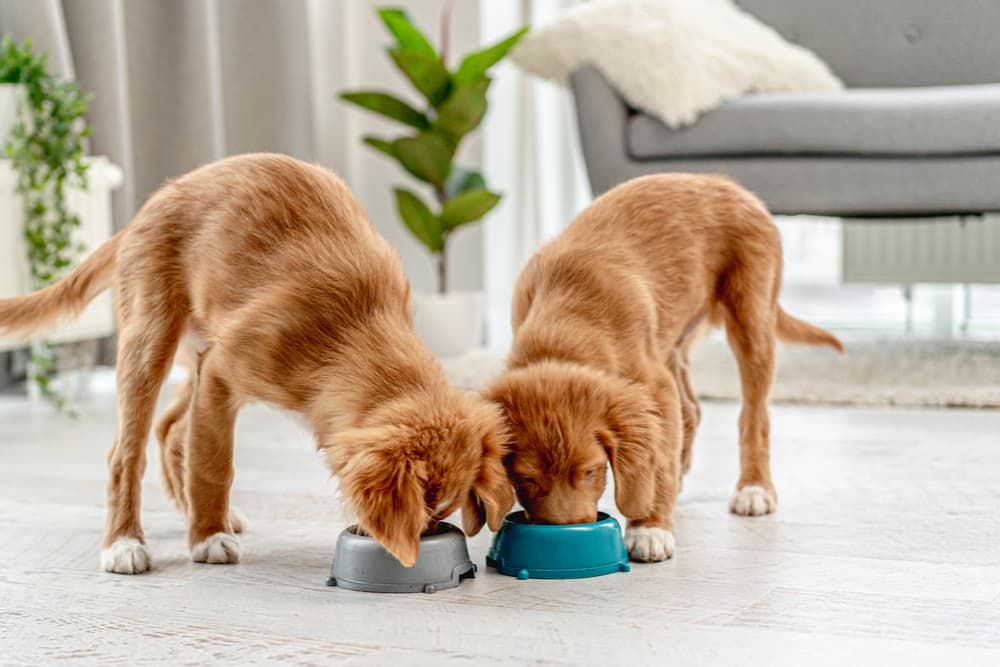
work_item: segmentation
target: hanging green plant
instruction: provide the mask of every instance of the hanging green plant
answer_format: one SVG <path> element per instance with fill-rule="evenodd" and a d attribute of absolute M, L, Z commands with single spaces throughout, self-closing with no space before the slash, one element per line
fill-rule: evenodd
<path fill-rule="evenodd" d="M 91 133 L 85 119 L 89 98 L 74 81 L 59 80 L 48 72 L 46 53 L 35 54 L 28 39 L 19 45 L 6 35 L 0 44 L 0 84 L 21 84 L 25 91 L 24 108 L 18 111 L 16 122 L 4 142 L 4 150 L 18 176 L 17 190 L 24 203 L 24 234 L 32 290 L 41 289 L 63 277 L 81 250 L 73 241 L 74 230 L 80 226 L 80 220 L 67 206 L 68 187 L 87 188 L 87 165 L 83 158 L 83 141 Z M 62 409 L 65 400 L 50 385 L 54 368 L 54 350 L 45 340 L 32 343 L 30 381 L 35 383 L 44 397 Z"/>
<path fill-rule="evenodd" d="M 492 80 L 487 74 L 527 32 L 527 27 L 493 45 L 465 56 L 455 70 L 448 70 L 448 40 L 451 6 L 449 2 L 444 9 L 440 53 L 401 9 L 379 8 L 377 14 L 397 42 L 387 52 L 398 68 L 427 101 L 423 109 L 416 109 L 406 102 L 386 93 L 370 90 L 341 93 L 342 99 L 411 128 L 415 132 L 391 141 L 373 136 L 364 136 L 363 143 L 396 160 L 409 174 L 432 187 L 439 210 L 435 211 L 416 193 L 401 187 L 395 188 L 397 208 L 404 225 L 437 259 L 439 292 L 447 292 L 447 250 L 449 237 L 458 227 L 478 221 L 499 203 L 502 195 L 489 190 L 481 173 L 454 164 L 455 155 L 463 139 L 479 125 L 488 108 L 486 95 Z"/>

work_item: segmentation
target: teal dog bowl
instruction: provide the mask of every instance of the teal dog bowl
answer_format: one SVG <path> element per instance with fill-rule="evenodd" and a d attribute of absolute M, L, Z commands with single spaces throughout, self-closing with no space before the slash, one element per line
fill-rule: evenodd
<path fill-rule="evenodd" d="M 599 512 L 597 521 L 591 523 L 554 525 L 528 523 L 523 511 L 508 514 L 500 530 L 495 536 L 486 560 L 488 566 L 496 569 L 498 573 L 523 579 L 566 579 L 591 577 L 630 570 L 629 559 L 619 523 L 607 514 Z"/>

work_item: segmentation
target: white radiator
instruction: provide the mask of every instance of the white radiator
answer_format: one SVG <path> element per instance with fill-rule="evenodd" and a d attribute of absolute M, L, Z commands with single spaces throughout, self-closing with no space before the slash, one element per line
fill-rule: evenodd
<path fill-rule="evenodd" d="M 1000 283 L 1000 215 L 915 219 L 847 220 L 843 221 L 843 281 L 851 283 L 881 283 L 904 284 L 927 283 Z"/>
<path fill-rule="evenodd" d="M 73 189 L 68 192 L 68 207 L 80 216 L 81 226 L 76 231 L 76 241 L 85 248 L 81 258 L 109 239 L 113 231 L 111 193 L 122 185 L 123 175 L 121 169 L 102 156 L 87 159 L 89 166 L 88 190 Z M 23 236 L 23 204 L 16 190 L 17 178 L 9 160 L 0 160 L 0 299 L 25 294 L 30 286 L 30 276 L 25 258 L 25 246 Z M 105 293 L 96 299 L 79 318 L 47 334 L 46 338 L 55 342 L 73 342 L 112 335 L 115 326 L 110 293 Z M 26 347 L 24 340 L 0 337 L 0 351 Z"/>

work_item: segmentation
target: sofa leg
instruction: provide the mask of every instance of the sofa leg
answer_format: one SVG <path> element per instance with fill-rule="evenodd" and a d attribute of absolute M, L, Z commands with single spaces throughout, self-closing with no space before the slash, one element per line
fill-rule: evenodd
<path fill-rule="evenodd" d="M 913 334 L 914 325 L 913 318 L 913 284 L 904 284 L 902 287 L 903 296 L 905 300 L 906 304 L 905 331 L 906 335 L 909 336 Z"/>
<path fill-rule="evenodd" d="M 960 330 L 963 337 L 967 337 L 970 331 L 972 315 L 972 286 L 967 283 L 962 285 L 963 293 L 962 324 L 961 322 Z"/>

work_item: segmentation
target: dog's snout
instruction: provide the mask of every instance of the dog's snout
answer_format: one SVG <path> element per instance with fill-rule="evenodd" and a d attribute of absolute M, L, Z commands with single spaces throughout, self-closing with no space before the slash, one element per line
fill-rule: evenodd
<path fill-rule="evenodd" d="M 597 520 L 597 509 L 588 502 L 576 502 L 570 503 L 560 502 L 550 496 L 545 499 L 532 511 L 527 512 L 532 523 L 553 524 L 570 524 L 589 523 Z"/>

